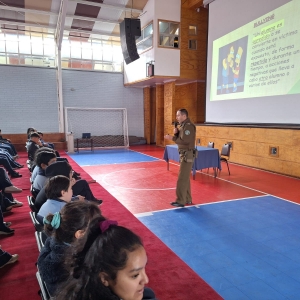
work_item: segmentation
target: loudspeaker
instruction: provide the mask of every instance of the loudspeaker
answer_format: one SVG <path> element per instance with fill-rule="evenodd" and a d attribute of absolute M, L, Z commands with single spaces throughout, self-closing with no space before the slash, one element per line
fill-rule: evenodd
<path fill-rule="evenodd" d="M 138 59 L 139 59 L 139 55 L 137 52 L 136 42 L 136 38 L 141 36 L 141 32 L 140 19 L 135 19 L 125 18 L 120 24 L 120 33 L 121 45 L 124 59 L 126 63 L 127 64 L 128 64 Z"/>

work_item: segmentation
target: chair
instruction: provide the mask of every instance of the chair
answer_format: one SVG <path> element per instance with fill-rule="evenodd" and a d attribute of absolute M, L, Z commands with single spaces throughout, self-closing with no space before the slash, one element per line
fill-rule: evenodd
<path fill-rule="evenodd" d="M 36 231 L 35 234 L 35 236 L 39 252 L 40 252 L 44 245 L 42 241 L 42 232 L 40 232 Z"/>
<path fill-rule="evenodd" d="M 38 293 L 41 297 L 42 300 L 50 300 L 51 298 L 51 297 L 44 282 L 41 277 L 39 271 L 38 273 L 37 271 L 36 276 L 40 289 L 40 291 Z"/>
<path fill-rule="evenodd" d="M 208 142 L 208 143 L 207 147 L 210 148 L 214 148 L 214 142 Z"/>
<path fill-rule="evenodd" d="M 29 212 L 31 218 L 34 226 L 36 230 L 37 231 L 41 231 L 43 230 L 43 226 L 36 218 L 36 213 L 34 212 Z"/>
<path fill-rule="evenodd" d="M 32 186 L 34 185 L 31 185 L 30 191 L 32 195 L 33 198 L 35 199 L 37 196 L 39 192 L 40 191 L 36 189 Z"/>
<path fill-rule="evenodd" d="M 228 170 L 229 176 L 230 174 L 229 166 L 228 162 L 230 155 L 230 145 L 228 144 L 224 144 L 221 151 L 220 159 L 221 163 L 222 161 L 226 162 Z"/>
<path fill-rule="evenodd" d="M 34 200 L 33 202 L 34 198 L 31 196 L 27 196 L 28 203 L 30 208 L 32 212 L 37 212 L 37 210 L 34 204 Z"/>

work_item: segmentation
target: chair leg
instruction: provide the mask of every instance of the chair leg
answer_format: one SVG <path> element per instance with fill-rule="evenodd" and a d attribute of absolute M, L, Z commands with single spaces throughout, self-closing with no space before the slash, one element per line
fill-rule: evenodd
<path fill-rule="evenodd" d="M 226 162 L 227 166 L 229 175 L 230 175 L 229 165 L 227 161 Z"/>

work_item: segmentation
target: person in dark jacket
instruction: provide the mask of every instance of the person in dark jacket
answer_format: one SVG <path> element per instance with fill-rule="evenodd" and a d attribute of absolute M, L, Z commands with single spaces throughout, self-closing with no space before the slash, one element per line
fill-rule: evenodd
<path fill-rule="evenodd" d="M 44 246 L 41 251 L 38 260 L 38 267 L 41 277 L 44 281 L 51 296 L 55 294 L 58 284 L 67 279 L 68 273 L 64 267 L 64 258 L 65 252 L 76 239 L 80 239 L 84 234 L 89 223 L 93 218 L 101 216 L 101 213 L 98 207 L 94 204 L 88 202 L 78 201 L 68 203 L 63 207 L 61 211 L 54 214 L 50 214 L 44 218 L 44 225 L 46 234 L 50 236 L 46 241 Z"/>

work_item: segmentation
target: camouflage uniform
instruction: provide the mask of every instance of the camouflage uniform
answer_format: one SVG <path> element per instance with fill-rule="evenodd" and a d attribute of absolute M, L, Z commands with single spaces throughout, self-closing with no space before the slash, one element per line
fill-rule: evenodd
<path fill-rule="evenodd" d="M 172 140 L 178 145 L 178 149 L 180 157 L 180 168 L 177 182 L 176 191 L 176 202 L 184 205 L 187 203 L 193 202 L 192 201 L 190 186 L 190 175 L 192 167 L 194 160 L 195 150 L 195 146 L 196 128 L 195 126 L 188 117 L 184 122 L 181 123 L 178 133 L 174 135 Z"/>

